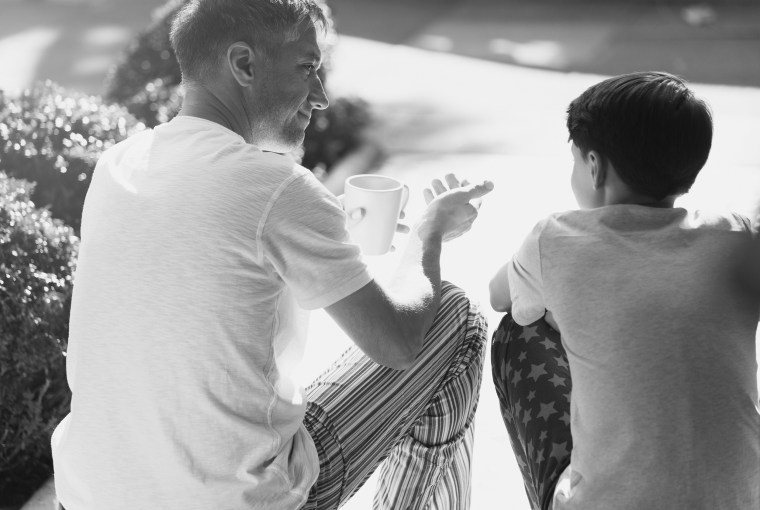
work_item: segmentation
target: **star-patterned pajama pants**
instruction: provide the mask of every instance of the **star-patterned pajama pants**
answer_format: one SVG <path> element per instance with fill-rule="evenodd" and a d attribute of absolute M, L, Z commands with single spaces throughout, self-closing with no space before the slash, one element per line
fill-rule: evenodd
<path fill-rule="evenodd" d="M 526 491 L 532 510 L 546 510 L 550 507 L 555 486 L 560 475 L 569 463 L 572 440 L 570 429 L 570 407 L 571 381 L 566 352 L 562 346 L 559 333 L 548 325 L 543 318 L 524 328 L 513 321 L 509 312 L 503 318 L 493 336 L 492 349 L 492 374 L 499 400 L 502 416 L 508 432 L 511 444 L 523 477 Z"/>

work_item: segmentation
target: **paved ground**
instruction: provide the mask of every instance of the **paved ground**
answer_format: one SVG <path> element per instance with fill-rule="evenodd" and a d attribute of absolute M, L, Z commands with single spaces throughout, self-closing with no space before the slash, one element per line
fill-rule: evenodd
<path fill-rule="evenodd" d="M 421 190 L 430 179 L 452 170 L 472 180 L 489 178 L 497 187 L 484 203 L 472 232 L 447 246 L 444 256 L 444 276 L 465 288 L 473 297 L 487 304 L 486 284 L 491 274 L 511 253 L 534 222 L 548 212 L 575 206 L 568 185 L 571 161 L 563 123 L 566 104 L 601 76 L 640 69 L 662 69 L 684 74 L 713 106 L 716 130 L 712 156 L 691 194 L 680 201 L 684 204 L 751 212 L 760 200 L 760 38 L 760 3 L 722 2 L 716 6 L 714 23 L 699 28 L 683 20 L 694 16 L 664 2 L 645 4 L 638 2 L 586 3 L 578 1 L 432 0 L 405 2 L 398 0 L 330 0 L 342 38 L 335 52 L 330 84 L 332 95 L 356 94 L 371 102 L 378 122 L 369 135 L 384 148 L 387 157 L 377 171 L 402 178 L 411 186 L 410 217 L 422 207 Z M 79 90 L 98 93 L 106 67 L 133 32 L 146 24 L 156 0 L 41 1 L 0 0 L 0 87 L 9 90 L 26 86 L 34 79 L 50 77 Z M 528 505 L 500 417 L 489 371 L 485 374 L 478 413 L 472 503 L 473 510 L 500 508 L 527 510 Z M 315 314 L 311 328 L 313 339 L 304 369 L 307 380 L 321 371 L 349 342 L 324 314 Z M 370 509 L 373 479 L 344 509 Z M 391 271 L 396 259 L 391 255 L 370 261 L 380 276 Z M 488 311 L 489 321 L 495 327 L 499 316 Z M 46 508 L 44 502 L 29 508 Z"/>

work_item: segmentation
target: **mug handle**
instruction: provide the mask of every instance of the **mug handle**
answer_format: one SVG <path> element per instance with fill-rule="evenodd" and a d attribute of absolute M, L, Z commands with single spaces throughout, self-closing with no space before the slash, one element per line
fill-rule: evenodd
<path fill-rule="evenodd" d="M 400 207 L 399 212 L 399 214 L 404 211 L 409 199 L 410 191 L 408 185 L 404 184 L 403 187 L 402 198 Z"/>

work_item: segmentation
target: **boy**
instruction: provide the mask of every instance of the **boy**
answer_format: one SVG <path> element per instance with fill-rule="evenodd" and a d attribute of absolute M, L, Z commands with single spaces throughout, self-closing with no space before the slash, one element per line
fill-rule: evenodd
<path fill-rule="evenodd" d="M 688 191 L 707 159 L 711 145 L 712 121 L 708 107 L 677 77 L 658 71 L 615 76 L 589 88 L 569 105 L 567 122 L 574 161 L 571 185 L 581 210 L 554 214 L 538 223 L 514 257 L 490 281 L 491 303 L 496 311 L 510 311 L 493 338 L 493 373 L 504 417 L 533 509 L 760 509 L 760 431 L 755 344 L 760 294 L 748 285 L 747 260 L 752 237 L 749 220 L 737 215 L 709 215 L 674 207 L 674 198 Z"/>

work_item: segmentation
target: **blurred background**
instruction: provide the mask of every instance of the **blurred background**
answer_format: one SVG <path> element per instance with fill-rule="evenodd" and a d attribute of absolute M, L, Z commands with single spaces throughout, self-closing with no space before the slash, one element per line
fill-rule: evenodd
<path fill-rule="evenodd" d="M 403 179 L 412 190 L 407 212 L 412 219 L 424 205 L 421 192 L 431 179 L 452 171 L 471 181 L 490 178 L 497 187 L 484 201 L 479 219 L 469 234 L 447 245 L 443 259 L 443 276 L 461 286 L 481 303 L 493 329 L 500 318 L 487 307 L 487 282 L 538 219 L 553 211 L 576 207 L 569 186 L 571 160 L 564 121 L 566 106 L 588 86 L 610 75 L 642 70 L 665 70 L 685 77 L 714 110 L 715 135 L 711 157 L 690 194 L 679 200 L 683 206 L 757 212 L 760 194 L 760 0 L 712 0 L 699 3 L 669 0 L 328 0 L 337 33 L 323 74 L 332 107 L 313 119 L 302 151 L 294 155 L 338 194 L 347 175 L 359 172 L 377 172 Z M 0 171 L 16 180 L 0 177 L 0 255 L 3 314 L 0 325 L 0 508 L 18 508 L 50 477 L 48 435 L 69 405 L 62 360 L 81 206 L 95 161 L 102 150 L 135 132 L 172 118 L 181 103 L 178 71 L 166 39 L 167 21 L 180 0 L 0 0 Z M 487 364 L 476 421 L 476 444 L 473 470 L 472 509 L 529 509 L 503 424 Z M 310 345 L 303 371 L 304 382 L 310 381 L 350 344 L 323 312 L 312 316 Z M 373 478 L 344 508 L 355 510 L 371 508 Z M 391 272 L 397 260 L 394 254 L 368 259 L 380 279 Z M 26 508 L 46 508 L 52 494 L 48 487 Z M 405 241 L 400 235 L 395 242 L 400 251 Z M 33 190 L 18 182 L 36 183 Z"/>

